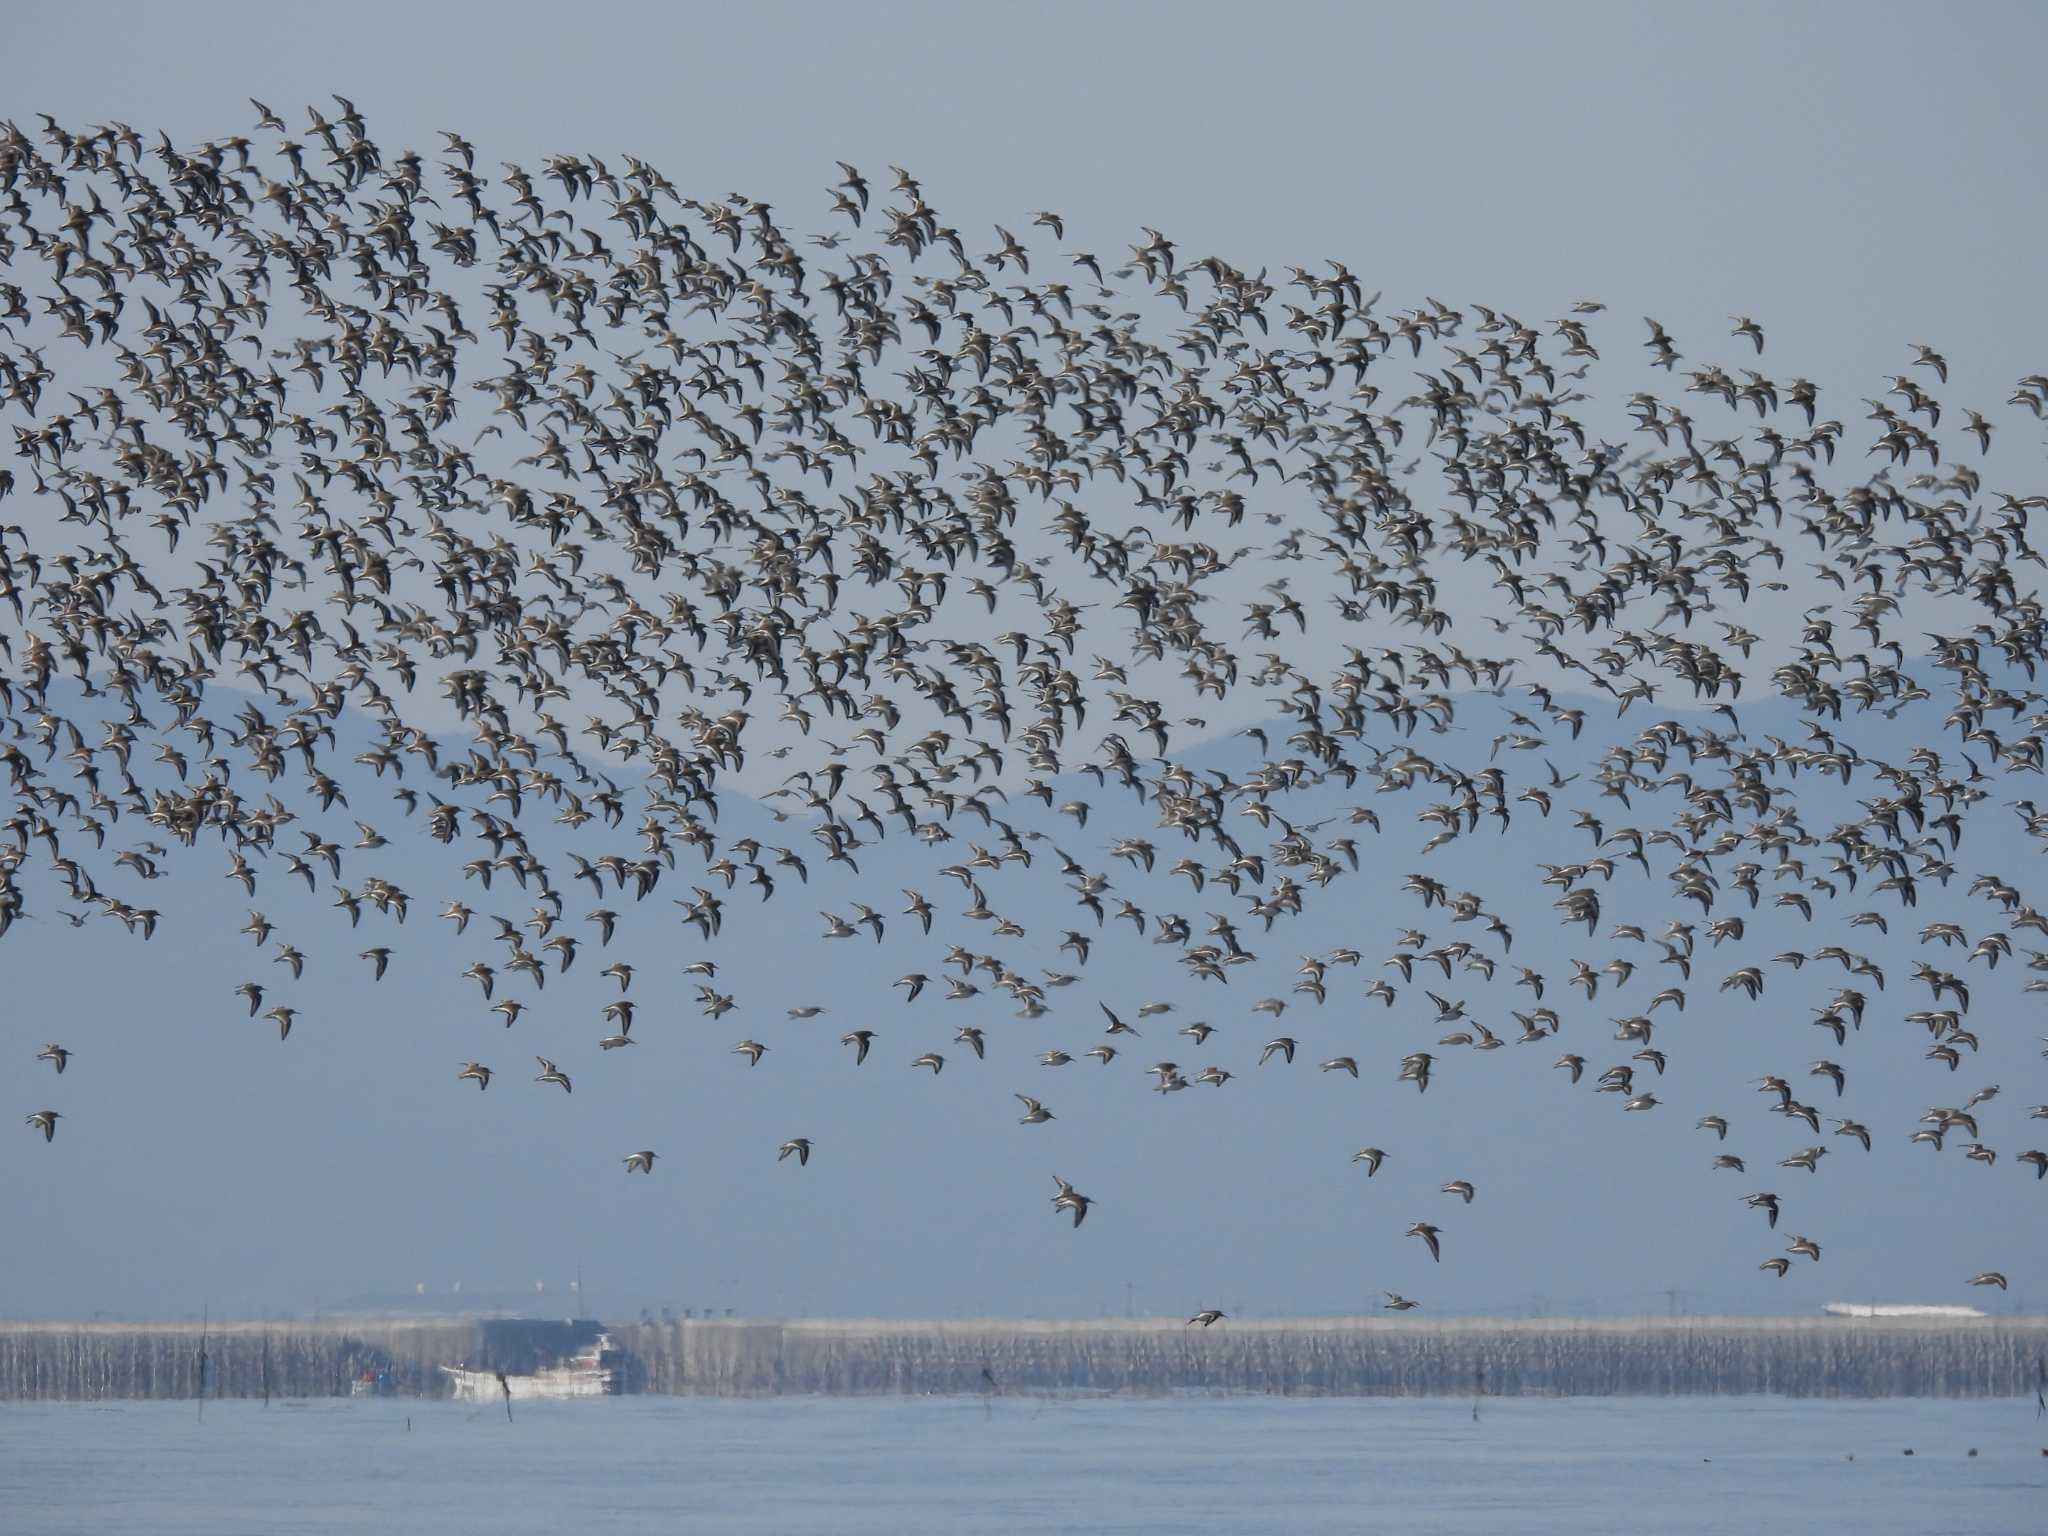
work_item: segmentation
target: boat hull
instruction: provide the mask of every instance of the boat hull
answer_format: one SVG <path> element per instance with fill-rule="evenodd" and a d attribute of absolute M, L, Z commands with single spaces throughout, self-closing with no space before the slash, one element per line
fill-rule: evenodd
<path fill-rule="evenodd" d="M 535 1372 L 514 1374 L 475 1370 L 459 1366 L 441 1366 L 442 1373 L 448 1378 L 453 1396 L 461 1400 L 494 1401 L 508 1397 L 519 1400 L 588 1398 L 615 1395 L 621 1391 L 619 1365 L 621 1357 L 608 1334 L 601 1334 L 589 1348 L 560 1363 Z"/>
<path fill-rule="evenodd" d="M 508 1395 L 515 1400 L 585 1398 L 617 1394 L 616 1375 L 607 1368 L 594 1371 L 563 1367 L 530 1374 L 507 1375 L 443 1366 L 442 1371 L 449 1380 L 453 1396 L 460 1400 L 495 1401 Z"/>

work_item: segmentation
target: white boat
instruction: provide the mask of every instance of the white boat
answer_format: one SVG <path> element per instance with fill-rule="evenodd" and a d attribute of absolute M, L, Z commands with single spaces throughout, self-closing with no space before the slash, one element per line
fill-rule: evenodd
<path fill-rule="evenodd" d="M 609 1334 L 601 1332 L 589 1346 L 559 1363 L 528 1374 L 511 1374 L 444 1365 L 439 1368 L 449 1378 L 453 1395 L 461 1400 L 496 1401 L 508 1396 L 513 1399 L 556 1399 L 617 1395 L 621 1390 L 620 1353 Z"/>

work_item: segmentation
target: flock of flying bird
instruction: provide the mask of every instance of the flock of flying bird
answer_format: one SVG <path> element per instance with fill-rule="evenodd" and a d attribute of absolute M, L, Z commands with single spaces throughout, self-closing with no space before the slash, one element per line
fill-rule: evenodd
<path fill-rule="evenodd" d="M 1986 489 L 2005 432 L 1942 398 L 1949 366 L 1916 345 L 1862 429 L 1807 381 L 1769 376 L 1765 331 L 1746 316 L 1702 348 L 1584 301 L 1529 323 L 1503 309 L 1435 301 L 1384 315 L 1357 275 L 1336 261 L 1275 276 L 1145 236 L 1114 257 L 1083 249 L 1050 210 L 985 236 L 951 227 L 915 177 L 838 167 L 823 231 L 802 234 L 745 195 L 693 198 L 640 158 L 555 155 L 532 169 L 481 161 L 455 132 L 430 154 L 381 146 L 347 100 L 183 147 L 121 124 L 0 126 L 0 746 L 13 803 L 0 845 L 0 936 L 30 918 L 119 928 L 141 940 L 208 915 L 156 910 L 147 885 L 174 864 L 231 882 L 333 887 L 334 922 L 376 932 L 359 960 L 380 982 L 415 898 L 375 872 L 379 849 L 433 842 L 466 858 L 445 921 L 483 936 L 477 1003 L 511 1029 L 583 951 L 628 932 L 616 905 L 662 914 L 671 936 L 603 971 L 616 985 L 596 1044 L 634 1046 L 641 981 L 682 926 L 711 950 L 740 886 L 785 906 L 812 866 L 853 870 L 880 842 L 962 891 L 957 919 L 914 886 L 900 914 L 855 901 L 821 915 L 817 945 L 894 933 L 931 951 L 897 982 L 907 1029 L 934 1001 L 1005 995 L 1019 1018 L 1100 1014 L 1106 1027 L 1082 1059 L 1118 1062 L 1176 1004 L 1087 996 L 1090 951 L 1128 942 L 1223 997 L 1255 945 L 1327 898 L 1361 914 L 1405 902 L 1410 912 L 1384 965 L 1363 939 L 1302 960 L 1286 995 L 1217 1006 L 1273 1032 L 1236 1070 L 1161 1060 L 1147 1069 L 1159 1094 L 1223 1087 L 1307 1052 L 1324 1073 L 1429 1085 L 1503 1045 L 1541 1044 L 1625 1111 L 1652 1112 L 1684 1080 L 1688 996 L 1712 949 L 1798 933 L 1823 909 L 1889 938 L 1925 894 L 1965 885 L 1983 921 L 1923 926 L 1902 964 L 1840 945 L 1801 946 L 1717 980 L 1724 1007 L 1762 1001 L 1774 977 L 1840 975 L 1816 1009 L 1831 1055 L 1762 1078 L 1760 1106 L 1817 1136 L 1867 1012 L 1923 990 L 1924 1067 L 1943 1084 L 1979 1047 L 1968 969 L 2048 940 L 2048 917 L 2004 874 L 1958 870 L 1972 811 L 2022 874 L 2048 838 L 2048 810 L 2003 793 L 2043 770 L 2041 558 L 2028 541 L 2048 497 Z M 1563 977 L 1514 963 L 1509 902 L 1426 872 L 1431 854 L 1496 837 L 1489 858 L 1504 883 L 1523 871 L 1574 938 L 1610 950 Z M 1832 1136 L 1778 1161 L 1811 1174 L 1842 1143 L 1908 1135 L 1993 1165 L 1996 1086 L 1940 1096 L 1916 1130 L 1834 1118 Z M 1603 348 L 1661 383 L 1628 398 L 1622 446 L 1586 419 Z M 935 1079 L 962 1052 L 1004 1060 L 1020 1032 L 969 1021 L 913 1057 Z M 766 798 L 787 847 L 719 826 L 720 797 L 780 770 Z M 1075 926 L 1052 938 L 1016 920 L 1020 891 L 1055 870 Z M 1524 817 L 1571 822 L 1582 856 L 1548 865 L 1517 858 Z M 706 1016 L 745 1009 L 706 956 L 680 967 Z M 1605 1054 L 1569 1004 L 1618 997 L 1645 970 Z M 1405 805 L 1429 834 L 1409 874 L 1374 849 Z M 294 983 L 303 950 L 258 909 L 241 929 Z M 1940 719 L 1895 760 L 1860 742 L 1875 719 Z M 1749 735 L 1740 716 L 1759 693 L 1791 705 L 1804 736 Z M 1490 693 L 1507 727 L 1481 758 L 1452 722 Z M 1499 1035 L 1455 994 L 1508 987 L 1519 1034 Z M 249 1016 L 289 1038 L 302 1009 L 244 981 Z M 1313 1043 L 1385 1017 L 1411 1038 L 1339 1050 Z M 1215 908 L 1206 924 L 1134 898 L 1173 887 Z M 1095 1201 L 1062 1177 L 1050 1199 L 1077 1229 Z M 1180 759 L 1219 737 L 1252 759 L 1196 769 Z M 1761 1267 L 1782 1276 L 1821 1243 L 1794 1233 Z M 855 1026 L 840 1037 L 850 1068 L 895 1031 Z M 2048 375 L 2020 380 L 2007 404 L 2048 415 Z M 1802 778 L 1851 819 L 1802 821 Z M 533 911 L 522 923 L 484 910 L 508 883 Z M 1406 1230 L 1441 1262 L 1452 1217 Z M 1703 1116 L 1716 1168 L 1735 1117 Z M 1441 1185 L 1460 1211 L 1484 1195 L 1468 1178 Z M 36 1058 L 66 1075 L 73 1052 L 52 1042 Z M 468 1061 L 459 1079 L 488 1090 L 493 1069 Z"/>

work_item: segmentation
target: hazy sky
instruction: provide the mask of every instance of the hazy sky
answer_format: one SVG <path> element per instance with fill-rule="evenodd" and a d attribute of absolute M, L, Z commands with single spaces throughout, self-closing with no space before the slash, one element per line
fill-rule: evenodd
<path fill-rule="evenodd" d="M 45 109 L 69 122 L 115 117 L 189 138 L 253 130 L 252 94 L 292 116 L 336 89 L 358 102 L 381 140 L 438 149 L 437 128 L 460 127 L 489 163 L 564 150 L 641 155 L 688 189 L 739 190 L 823 219 L 834 162 L 908 165 L 962 231 L 1050 206 L 1110 252 L 1150 223 L 1195 248 L 1279 266 L 1337 255 L 1399 304 L 1427 294 L 1557 312 L 1574 297 L 1600 297 L 1621 317 L 1654 312 L 1680 337 L 1752 312 L 1769 327 L 1773 347 L 1859 389 L 1903 367 L 1908 339 L 1947 349 L 1962 397 L 1979 377 L 1987 394 L 2040 367 L 2039 257 L 2048 229 L 2036 162 L 2047 110 L 2037 81 L 2048 16 L 2039 5 L 1375 6 L 1070 5 L 988 6 L 434 6 L 367 0 L 352 6 L 37 7 L 15 16 L 1 77 L 15 117 Z"/>
<path fill-rule="evenodd" d="M 1894 923 L 1881 1018 L 1855 1040 L 1854 1111 L 1884 1137 L 1869 1159 L 1844 1140 L 1816 1177 L 1770 1165 L 1809 1140 L 1728 1087 L 1835 1051 L 1806 1021 L 1840 976 L 1775 971 L 1764 1008 L 1735 1010 L 1713 988 L 1728 969 L 1827 936 L 1759 929 L 1744 959 L 1702 960 L 1685 1020 L 1700 1073 L 1659 1117 L 1623 1116 L 1508 1051 L 1459 1061 L 1422 1099 L 1390 1078 L 1420 1024 L 1337 998 L 1302 1029 L 1305 1052 L 1371 1055 L 1366 1081 L 1256 1067 L 1256 998 L 1285 993 L 1300 952 L 1357 942 L 1375 967 L 1416 909 L 1395 893 L 1406 853 L 1340 882 L 1301 928 L 1253 941 L 1263 963 L 1220 996 L 1159 972 L 1137 945 L 1097 953 L 1083 1004 L 1026 1027 L 996 1004 L 873 1003 L 930 945 L 819 944 L 811 909 L 931 881 L 888 863 L 734 921 L 719 952 L 746 1012 L 709 1022 L 674 977 L 640 985 L 642 1048 L 599 1056 L 595 950 L 510 1033 L 484 1015 L 434 901 L 462 888 L 448 863 L 394 848 L 376 865 L 420 896 L 391 981 L 369 988 L 333 916 L 272 876 L 258 905 L 318 936 L 308 1018 L 283 1047 L 228 989 L 283 974 L 215 919 L 147 949 L 47 923 L 9 936 L 9 1102 L 48 1087 L 33 1047 L 63 1037 L 92 1093 L 48 1150 L 17 1126 L 0 1143 L 0 1224 L 37 1238 L 0 1247 L 0 1312 L 294 1310 L 411 1290 L 560 1288 L 582 1263 L 599 1302 L 872 1313 L 1051 1312 L 1149 1309 L 1360 1310 L 1397 1288 L 1442 1311 L 1654 1307 L 1804 1310 L 1832 1297 L 1979 1301 L 1958 1279 L 1996 1264 L 2048 1291 L 2047 1186 L 1903 1144 L 1920 1111 L 2002 1080 L 1994 1144 L 2028 1146 L 2024 1106 L 2048 1097 L 2014 966 L 1978 980 L 2012 1012 L 1953 1082 L 1921 1059 L 1908 923 Z M 2031 6 L 1403 7 L 541 7 L 38 7 L 11 20 L 0 108 L 27 127 L 40 110 L 73 127 L 114 117 L 185 141 L 251 130 L 255 95 L 294 120 L 333 90 L 353 98 L 381 143 L 435 150 L 443 126 L 474 139 L 484 163 L 574 150 L 651 159 L 689 194 L 745 190 L 821 227 L 835 160 L 913 168 L 949 221 L 970 232 L 1055 207 L 1075 240 L 1116 255 L 1149 224 L 1248 267 L 1341 259 L 1393 304 L 1478 301 L 1554 315 L 1578 297 L 1606 301 L 1626 351 L 1651 313 L 1681 337 L 1722 338 L 1737 312 L 1767 326 L 1771 366 L 1831 386 L 1844 416 L 1929 341 L 1951 359 L 1950 399 L 1992 407 L 2048 358 L 2038 275 L 2048 236 L 2039 168 L 2048 13 Z M 1161 997 L 1225 1029 L 1207 1052 L 1144 1038 L 1142 1059 L 1225 1060 L 1241 1081 L 1160 1099 L 1132 1072 L 1033 1066 L 1034 1050 L 1094 1043 L 1093 997 Z M 1752 1267 L 1782 1247 L 1734 1197 L 1768 1187 L 1806 1200 L 1827 1261 L 1778 1287 Z M 1614 948 L 1573 939 L 1520 877 L 1516 959 L 1552 973 Z M 1750 1175 L 1706 1173 L 1705 1110 L 1747 1117 Z M 1604 1065 L 1609 1019 L 1668 981 L 1637 978 L 1620 1007 L 1581 1006 L 1573 1047 Z M 637 914 L 637 951 L 703 952 L 672 930 L 675 884 Z M 1518 863 L 1585 849 L 1584 835 L 1522 819 Z M 1052 1171 L 1102 1201 L 1078 1234 L 1049 1213 Z M 241 900 L 204 862 L 156 905 Z M 1430 1148 L 1366 1181 L 1345 1159 L 1365 1142 Z M 534 1051 L 556 1055 L 579 1083 L 569 1101 L 527 1081 Z M 859 1076 L 832 1040 L 858 1020 L 884 1034 Z M 2038 490 L 2039 453 L 2010 413 L 2006 464 Z M 969 1007 L 993 1032 L 986 1065 L 947 1042 Z M 1041 961 L 1078 913 L 1023 911 Z M 1447 1226 L 1440 1270 L 1400 1230 L 1422 1216 Z M 357 815 L 396 823 L 387 788 L 350 782 Z M 655 1178 L 625 1180 L 616 1159 L 643 1144 L 665 1153 Z M 775 1143 L 803 1133 L 820 1145 L 808 1170 L 773 1163 Z M 1491 843 L 1460 850 L 1443 877 L 1485 881 Z M 1041 1094 L 1061 1119 L 1018 1128 L 1012 1091 Z M 484 1096 L 453 1076 L 475 1055 L 504 1073 Z M 775 1047 L 753 1072 L 727 1052 L 747 1033 Z M 1482 1186 L 1468 1213 L 1435 1190 L 1456 1175 Z M 1159 879 L 1141 905 L 1202 913 Z M 937 1083 L 905 1065 L 931 1046 L 950 1056 Z M 780 1016 L 805 1001 L 834 1011 L 800 1026 Z M 1949 893 L 1973 936 L 1993 917 Z M 1250 749 L 1218 745 L 1213 761 L 1242 771 Z M 517 890 L 482 908 L 523 917 Z M 729 806 L 727 834 L 763 813 Z"/>

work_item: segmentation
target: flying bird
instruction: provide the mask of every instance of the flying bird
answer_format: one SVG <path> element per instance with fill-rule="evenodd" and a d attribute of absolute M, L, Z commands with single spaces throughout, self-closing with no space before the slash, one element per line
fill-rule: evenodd
<path fill-rule="evenodd" d="M 1871 1150 L 1879 1137 L 2048 1177 L 2048 1153 L 2005 1142 L 1995 1084 L 1906 1125 L 1823 1116 L 1791 1079 L 1827 1079 L 1847 1115 L 2019 1049 L 1994 1023 L 2048 988 L 2039 776 L 2048 766 L 2041 492 L 2010 459 L 2011 427 L 2048 421 L 2048 374 L 2011 379 L 2002 412 L 1942 338 L 1909 341 L 1861 396 L 1762 363 L 1766 325 L 1744 313 L 1691 350 L 1647 315 L 1617 369 L 1615 315 L 1586 298 L 1543 320 L 1475 302 L 1385 302 L 1340 260 L 1249 268 L 1149 227 L 1114 260 L 1063 195 L 965 220 L 943 186 L 830 161 L 803 203 L 672 181 L 648 160 L 564 152 L 520 166 L 452 130 L 420 156 L 338 96 L 298 130 L 252 97 L 253 128 L 197 143 L 111 123 L 0 128 L 9 214 L 0 249 L 0 407 L 12 430 L 0 487 L 0 750 L 13 800 L 0 852 L 0 928 L 21 975 L 51 963 L 89 1024 L 117 971 L 166 996 L 239 934 L 269 954 L 266 984 L 205 970 L 287 1039 L 324 962 L 355 952 L 387 1009 L 323 1019 L 303 1051 L 370 1052 L 379 1032 L 436 1019 L 430 976 L 551 1045 L 581 946 L 606 948 L 599 1048 L 656 1071 L 688 1051 L 639 978 L 681 974 L 703 1016 L 869 1017 L 933 991 L 978 1067 L 915 1100 L 930 1117 L 987 1071 L 1099 1062 L 1064 1124 L 1121 1127 L 1118 1094 L 1230 1084 L 1263 1102 L 1181 1097 L 1201 1136 L 1294 1114 L 1296 1048 L 1364 1093 L 1445 1078 L 1425 1117 L 1373 1128 L 1408 1161 L 1444 1157 L 1530 1073 L 1567 1072 L 1543 1117 L 1737 1102 Z M 1736 1010 L 1742 1067 L 1700 1050 L 1688 998 L 1708 961 Z M 1207 1011 L 1175 1032 L 1215 1058 L 1197 1073 L 1129 1058 L 1140 1023 Z M 1583 1135 L 1655 1173 L 1668 1149 L 1660 1118 L 1589 1121 Z M 784 1093 L 834 1047 L 795 1028 L 751 1093 Z M 1894 979 L 1919 1048 L 1897 1059 L 1864 1043 Z M 1561 1232 L 1589 1195 L 1568 1181 L 1519 1195 Z M 1668 1173 L 1653 1226 L 1693 1219 L 1698 1167 Z M 1242 1039 L 1193 997 L 1219 997 L 1292 1033 Z M 1751 1114 L 1699 1116 L 1726 1172 Z M 1886 1187 L 1899 1241 L 1940 1190 Z M 273 903 L 238 927 L 214 896 L 222 879 Z M 1344 943 L 1297 957 L 1286 936 L 1336 925 Z M 1554 922 L 1564 946 L 1534 969 L 1530 931 Z M 1079 1226 L 1091 1202 L 1062 1182 L 1052 1204 Z M 82 1092 L 133 1065 L 95 1052 Z M 734 958 L 728 916 L 777 986 Z M 632 1088 L 592 1068 L 585 1104 Z M 1108 1037 L 1071 1044 L 1095 1000 Z M 1808 1188 L 1873 1175 L 1877 1153 Z M 837 1036 L 865 1064 L 876 1029 Z M 1777 1164 L 1817 1173 L 1820 1144 Z"/>
<path fill-rule="evenodd" d="M 553 1061 L 543 1056 L 536 1056 L 535 1059 L 541 1068 L 541 1073 L 535 1078 L 536 1083 L 555 1084 L 563 1088 L 565 1093 L 573 1092 L 570 1078 L 558 1069 Z"/>
<path fill-rule="evenodd" d="M 1056 1211 L 1066 1211 L 1071 1214 L 1073 1227 L 1077 1228 L 1081 1225 L 1093 1203 L 1091 1198 L 1076 1191 L 1073 1186 L 1055 1175 L 1054 1180 L 1058 1190 L 1052 1201 Z"/>

